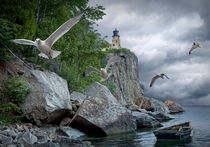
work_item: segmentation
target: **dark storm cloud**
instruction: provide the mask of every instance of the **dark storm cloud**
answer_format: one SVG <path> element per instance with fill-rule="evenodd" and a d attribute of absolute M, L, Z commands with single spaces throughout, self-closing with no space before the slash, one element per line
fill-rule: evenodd
<path fill-rule="evenodd" d="M 121 45 L 132 50 L 138 57 L 139 62 L 140 80 L 145 86 L 145 96 L 158 98 L 162 100 L 172 99 L 179 102 L 182 104 L 200 104 L 210 105 L 210 80 L 209 76 L 210 70 L 210 11 L 210 0 L 130 0 L 129 2 L 125 0 L 117 0 L 113 1 L 109 0 L 101 0 L 99 1 L 91 0 L 89 5 L 102 4 L 106 9 L 106 15 L 103 20 L 99 22 L 99 27 L 97 28 L 101 34 L 109 36 L 107 41 L 111 42 L 112 31 L 116 26 L 120 31 L 121 41 Z M 153 76 L 162 72 L 167 74 L 170 78 L 170 80 L 158 80 L 151 89 L 149 88 L 149 84 Z M 194 41 L 201 44 L 202 48 L 195 50 L 190 56 L 188 53 Z"/>

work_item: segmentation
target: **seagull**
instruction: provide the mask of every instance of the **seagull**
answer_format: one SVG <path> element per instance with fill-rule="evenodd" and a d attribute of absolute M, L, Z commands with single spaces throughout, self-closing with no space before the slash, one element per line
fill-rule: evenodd
<path fill-rule="evenodd" d="M 84 76 L 86 77 L 92 73 L 93 72 L 99 73 L 102 77 L 103 78 L 99 81 L 105 81 L 110 77 L 112 73 L 109 73 L 108 75 L 107 71 L 110 66 L 115 63 L 119 61 L 125 57 L 122 56 L 115 56 L 109 59 L 107 64 L 105 68 L 101 68 L 100 70 L 97 69 L 92 67 L 88 67 L 85 71 Z"/>
<path fill-rule="evenodd" d="M 160 73 L 162 74 L 159 74 L 153 77 L 151 82 L 150 85 L 151 88 L 156 79 L 160 78 L 164 79 L 164 75 L 167 79 L 169 79 L 168 76 L 167 77 L 164 73 Z"/>
<path fill-rule="evenodd" d="M 198 42 L 197 44 L 194 42 L 191 49 L 190 48 L 189 55 L 190 55 L 193 50 L 197 48 L 201 48 L 200 44 Z"/>
<path fill-rule="evenodd" d="M 25 39 L 20 39 L 10 40 L 13 42 L 19 44 L 31 45 L 37 47 L 40 52 L 40 53 L 37 55 L 48 59 L 52 58 L 53 59 L 60 55 L 61 52 L 59 51 L 52 50 L 51 48 L 55 42 L 71 29 L 80 19 L 84 14 L 87 10 L 89 8 L 85 9 L 85 10 L 75 17 L 70 19 L 63 24 L 54 32 L 45 40 L 42 40 L 38 38 L 34 41 L 29 40 Z"/>

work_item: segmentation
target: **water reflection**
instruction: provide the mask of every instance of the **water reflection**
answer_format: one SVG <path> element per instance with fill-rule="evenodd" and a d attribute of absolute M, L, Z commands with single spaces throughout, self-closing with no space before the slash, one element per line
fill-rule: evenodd
<path fill-rule="evenodd" d="M 191 138 L 189 139 L 179 141 L 181 140 L 157 140 L 156 144 L 154 145 L 157 147 L 172 147 L 183 146 L 188 144 L 192 141 Z"/>

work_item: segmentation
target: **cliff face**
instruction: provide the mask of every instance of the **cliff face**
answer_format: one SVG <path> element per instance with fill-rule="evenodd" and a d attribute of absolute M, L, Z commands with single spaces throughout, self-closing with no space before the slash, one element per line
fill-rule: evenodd
<path fill-rule="evenodd" d="M 124 51 L 124 52 L 115 53 L 113 52 L 108 55 L 105 59 L 105 63 L 107 63 L 108 59 L 112 57 L 113 56 L 124 56 L 125 58 L 120 61 L 121 62 L 116 63 L 111 66 L 111 72 L 113 73 L 107 81 L 108 84 L 112 83 L 111 82 L 115 84 L 116 88 L 114 94 L 113 94 L 118 101 L 122 104 L 124 105 L 129 104 L 135 104 L 136 100 L 141 97 L 143 96 L 143 89 L 139 81 L 138 59 L 136 56 L 128 51 Z"/>

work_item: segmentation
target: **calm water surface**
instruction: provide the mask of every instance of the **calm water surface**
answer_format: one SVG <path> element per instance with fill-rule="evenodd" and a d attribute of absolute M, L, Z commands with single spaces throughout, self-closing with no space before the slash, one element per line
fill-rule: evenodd
<path fill-rule="evenodd" d="M 174 119 L 167 122 L 162 123 L 164 128 L 165 127 L 180 123 L 187 121 L 191 121 L 193 126 L 193 136 L 191 139 L 184 141 L 175 141 L 165 142 L 167 141 L 157 142 L 157 141 L 151 129 L 143 130 L 141 129 L 133 133 L 115 135 L 106 137 L 98 138 L 88 138 L 87 140 L 92 142 L 96 147 L 156 147 L 154 146 L 161 147 L 165 147 L 163 146 L 172 147 L 183 147 L 181 146 L 188 147 L 210 147 L 210 105 L 209 107 L 205 106 L 186 106 L 185 108 L 186 112 L 181 113 L 172 115 Z"/>

